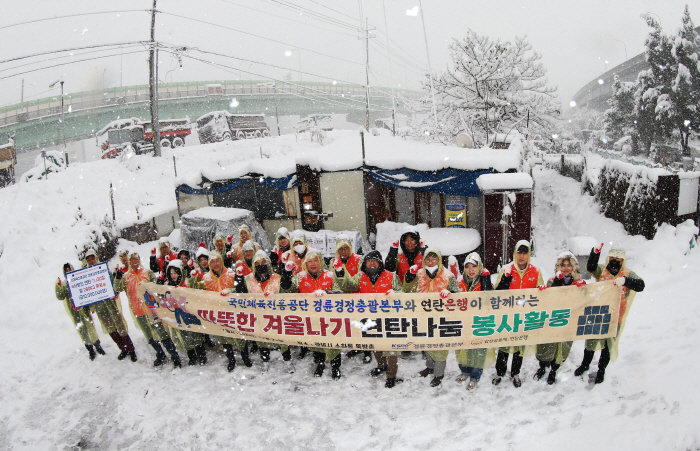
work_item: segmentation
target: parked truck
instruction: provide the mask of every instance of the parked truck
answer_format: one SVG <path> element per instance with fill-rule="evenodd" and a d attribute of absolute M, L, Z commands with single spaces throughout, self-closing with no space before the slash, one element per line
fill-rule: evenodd
<path fill-rule="evenodd" d="M 0 146 L 0 187 L 4 187 L 15 183 L 15 166 L 17 162 L 14 140 L 10 138 L 8 143 Z"/>
<path fill-rule="evenodd" d="M 249 138 L 257 138 L 270 136 L 270 130 L 266 123 L 264 114 L 232 114 L 226 111 L 215 111 L 206 114 L 197 119 L 198 135 L 200 143 L 204 144 L 223 141 L 239 140 Z"/>
<path fill-rule="evenodd" d="M 131 146 L 136 154 L 146 154 L 153 150 L 152 138 L 153 134 L 151 122 L 145 122 L 138 118 L 130 118 L 111 122 L 96 134 L 98 144 L 103 152 L 102 158 L 116 158 L 127 146 Z M 191 125 L 189 119 L 159 120 L 160 129 L 159 133 L 161 147 L 182 147 L 185 143 L 185 137 L 191 133 Z"/>

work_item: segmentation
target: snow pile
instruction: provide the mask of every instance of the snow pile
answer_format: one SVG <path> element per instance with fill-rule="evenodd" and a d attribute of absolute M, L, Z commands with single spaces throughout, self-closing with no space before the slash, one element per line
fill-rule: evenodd
<path fill-rule="evenodd" d="M 178 176 L 175 181 L 176 185 L 186 184 L 192 187 L 198 187 L 205 178 L 210 181 L 231 179 L 253 173 L 268 177 L 280 178 L 295 173 L 297 164 L 308 165 L 314 170 L 330 172 L 362 168 L 362 148 L 359 134 L 355 131 L 334 130 L 327 132 L 328 138 L 323 145 L 307 139 L 307 135 L 299 135 L 298 141 L 293 134 L 273 138 L 251 139 L 188 147 L 176 150 Z M 429 144 L 408 140 L 401 140 L 386 133 L 380 133 L 376 136 L 365 134 L 365 164 L 383 169 L 398 169 L 405 168 L 426 171 L 436 171 L 448 168 L 474 171 L 492 168 L 500 173 L 519 168 L 522 145 L 517 138 L 508 150 L 488 149 L 465 149 L 439 144 Z"/>
<path fill-rule="evenodd" d="M 75 245 L 84 240 L 89 228 L 75 217 L 79 205 L 87 224 L 98 224 L 111 209 L 107 192 L 110 180 L 115 186 L 118 219 L 136 198 L 153 204 L 141 208 L 164 209 L 174 204 L 171 157 L 137 157 L 131 170 L 115 160 L 76 165 L 46 179 L 0 189 L 0 200 L 4 221 L 0 222 L 0 313 L 5 323 L 0 329 L 3 408 L 0 412 L 0 449 L 385 449 L 514 449 L 526 451 L 559 448 L 577 450 L 700 449 L 700 433 L 697 427 L 700 395 L 694 375 L 700 373 L 700 363 L 692 351 L 700 339 L 696 275 L 700 270 L 700 250 L 689 246 L 698 229 L 690 223 L 660 227 L 653 240 L 628 235 L 620 224 L 601 215 L 593 196 L 581 195 L 580 184 L 549 169 L 534 169 L 536 203 L 533 212 L 535 262 L 551 278 L 557 256 L 567 249 L 567 239 L 593 234 L 604 244 L 601 261 L 615 243 L 627 250 L 628 266 L 646 280 L 646 288 L 633 303 L 620 346 L 620 358 L 609 365 L 604 383 L 589 390 L 586 382 L 572 375 L 583 355 L 583 341 L 575 341 L 570 357 L 557 372 L 557 383 L 551 386 L 532 380 L 538 365 L 533 357 L 525 357 L 521 374 L 522 388 L 514 388 L 507 377 L 497 388 L 489 382 L 496 370 L 487 368 L 475 392 L 454 381 L 459 372 L 453 352 L 448 358 L 445 378 L 436 389 L 416 373 L 426 367 L 419 353 L 399 360 L 398 376 L 405 380 L 392 389 L 384 389 L 384 379 L 368 377 L 372 365 L 342 357 L 342 379 L 313 378 L 313 359 L 297 360 L 293 349 L 296 374 L 287 374 L 279 352 L 273 350 L 270 371 L 261 374 L 259 355 L 252 355 L 253 368 L 239 365 L 229 374 L 221 345 L 208 350 L 208 365 L 172 370 L 169 363 L 157 370 L 151 365 L 155 355 L 127 312 L 126 317 L 139 362 L 117 361 L 118 347 L 98 329 L 106 355 L 91 361 L 52 289 L 64 261 L 75 261 Z M 382 223 L 378 229 L 386 229 L 382 244 L 399 238 L 403 225 Z M 140 245 L 121 241 L 120 247 L 139 252 L 145 261 L 155 243 Z M 425 225 L 416 227 L 422 235 L 429 231 Z M 235 428 L 221 421 L 233 418 Z"/>
<path fill-rule="evenodd" d="M 589 236 L 578 236 L 576 237 L 571 237 L 566 240 L 567 245 L 568 249 L 573 255 L 578 256 L 589 256 L 591 249 L 600 244 L 600 242 L 594 238 Z"/>
<path fill-rule="evenodd" d="M 497 190 L 508 190 L 531 189 L 533 185 L 532 177 L 528 174 L 524 173 L 507 173 L 503 174 L 484 174 L 478 177 L 476 183 L 482 191 Z"/>
<path fill-rule="evenodd" d="M 464 254 L 477 249 L 481 244 L 481 237 L 477 230 L 465 228 L 430 228 L 425 224 L 419 224 L 415 226 L 411 226 L 406 223 L 398 223 L 387 221 L 377 224 L 377 238 L 375 248 L 380 251 L 385 257 L 390 250 L 392 242 L 399 239 L 407 227 L 411 227 L 414 230 L 419 233 L 421 238 L 428 247 L 438 250 L 443 256 Z"/>

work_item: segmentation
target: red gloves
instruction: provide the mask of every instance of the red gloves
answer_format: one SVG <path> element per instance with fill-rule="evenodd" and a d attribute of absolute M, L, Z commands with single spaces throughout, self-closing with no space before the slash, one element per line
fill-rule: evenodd
<path fill-rule="evenodd" d="M 245 270 L 242 262 L 238 261 L 236 265 L 236 274 L 239 276 L 243 276 Z"/>
<path fill-rule="evenodd" d="M 600 245 L 596 246 L 594 249 L 595 253 L 599 253 L 601 252 L 604 245 L 604 243 L 600 243 Z"/>
<path fill-rule="evenodd" d="M 393 289 L 390 289 L 384 294 L 388 295 L 392 295 L 396 293 Z"/>
<path fill-rule="evenodd" d="M 556 274 L 556 277 L 559 279 L 563 279 L 563 273 L 560 271 L 559 270 Z"/>
<path fill-rule="evenodd" d="M 579 279 L 575 281 L 575 285 L 578 287 L 580 287 L 586 285 L 586 281 L 582 279 Z"/>
<path fill-rule="evenodd" d="M 166 262 L 170 262 L 171 261 L 171 257 L 170 255 L 166 255 L 164 258 L 164 259 Z"/>
<path fill-rule="evenodd" d="M 230 293 L 229 289 L 225 289 L 220 292 L 221 297 L 222 296 L 228 296 Z"/>
<path fill-rule="evenodd" d="M 271 295 L 270 291 L 265 291 L 264 294 L 265 297 L 269 297 Z"/>
<path fill-rule="evenodd" d="M 340 258 L 335 258 L 334 261 L 333 265 L 335 269 L 336 272 L 340 272 L 341 271 L 343 266 L 342 261 Z"/>
<path fill-rule="evenodd" d="M 425 244 L 423 239 L 421 238 L 419 243 L 419 247 L 423 248 L 424 246 L 425 248 Z"/>
<path fill-rule="evenodd" d="M 442 289 L 440 293 L 440 297 L 443 299 L 447 298 L 452 293 L 448 290 L 446 289 Z"/>
<path fill-rule="evenodd" d="M 203 248 L 201 247 L 206 248 L 206 245 L 204 241 L 203 241 L 199 243 L 198 247 Z"/>
<path fill-rule="evenodd" d="M 490 272 L 485 268 L 483 268 L 481 274 L 483 276 L 489 276 L 490 274 Z"/>
<path fill-rule="evenodd" d="M 194 260 L 190 258 L 187 263 L 187 265 L 191 268 L 195 267 L 194 266 L 193 261 Z"/>
<path fill-rule="evenodd" d="M 57 278 L 57 285 L 60 286 L 62 285 L 62 282 L 60 278 L 61 277 Z"/>
<path fill-rule="evenodd" d="M 296 266 L 294 262 L 290 261 L 287 261 L 285 265 L 285 270 L 289 272 L 293 271 L 295 267 Z"/>
<path fill-rule="evenodd" d="M 550 288 L 546 285 L 541 285 L 537 288 L 541 291 L 543 291 L 548 288 Z"/>
<path fill-rule="evenodd" d="M 286 253 L 284 254 L 283 254 L 282 258 L 282 262 L 286 262 L 285 263 L 288 261 L 290 254 Z"/>
<path fill-rule="evenodd" d="M 156 248 L 153 248 L 151 251 L 151 255 L 155 256 L 156 254 Z"/>
<path fill-rule="evenodd" d="M 409 268 L 410 273 L 416 275 L 419 269 L 418 265 L 414 265 Z"/>
<path fill-rule="evenodd" d="M 191 277 L 196 278 L 197 280 L 201 280 L 200 279 L 203 275 L 202 271 L 201 271 L 198 269 L 195 270 L 190 273 Z"/>
<path fill-rule="evenodd" d="M 394 242 L 393 240 L 391 247 L 394 248 L 398 248 L 399 246 L 399 240 L 395 240 Z"/>
<path fill-rule="evenodd" d="M 233 235 L 229 235 L 227 238 L 227 242 L 230 243 L 232 243 Z"/>
<path fill-rule="evenodd" d="M 513 265 L 507 265 L 504 269 L 504 276 L 507 277 L 511 277 L 513 268 Z"/>
<path fill-rule="evenodd" d="M 459 274 L 459 271 L 457 262 L 455 260 L 449 267 L 449 269 L 455 276 L 456 278 Z"/>
<path fill-rule="evenodd" d="M 230 252 L 226 253 L 226 257 L 228 258 L 232 258 L 234 253 L 233 251 L 228 251 Z"/>

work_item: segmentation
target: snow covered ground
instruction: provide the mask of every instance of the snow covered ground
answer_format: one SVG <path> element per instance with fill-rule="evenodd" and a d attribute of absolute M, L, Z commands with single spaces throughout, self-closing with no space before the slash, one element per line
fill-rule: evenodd
<path fill-rule="evenodd" d="M 537 365 L 533 356 L 523 363 L 523 386 L 516 390 L 507 378 L 498 388 L 489 383 L 495 369 L 488 369 L 474 393 L 454 381 L 460 370 L 451 354 L 442 386 L 433 389 L 416 373 L 425 366 L 419 355 L 399 362 L 399 376 L 406 380 L 389 391 L 383 381 L 366 375 L 374 365 L 363 365 L 359 359 L 343 359 L 343 379 L 334 382 L 327 373 L 322 379 L 312 378 L 312 359 L 296 360 L 297 373 L 285 374 L 280 355 L 274 351 L 270 373 L 261 374 L 257 355 L 253 369 L 240 366 L 228 374 L 220 345 L 209 353 L 209 363 L 202 367 L 152 369 L 154 354 L 127 313 L 127 319 L 139 358 L 137 363 L 116 360 L 117 346 L 103 334 L 102 342 L 107 354 L 91 362 L 52 288 L 64 260 L 75 261 L 75 247 L 89 238 L 89 225 L 110 211 L 107 188 L 114 182 L 118 216 L 141 202 L 143 211 L 171 208 L 173 167 L 158 168 L 150 157 L 135 157 L 132 162 L 103 161 L 73 166 L 44 180 L 0 189 L 0 242 L 4 245 L 0 261 L 0 344 L 0 450 L 224 449 L 501 449 L 524 450 L 563 449 L 699 449 L 700 435 L 697 426 L 700 396 L 694 376 L 700 372 L 700 362 L 691 351 L 700 338 L 700 307 L 696 301 L 696 275 L 700 269 L 700 250 L 687 251 L 692 227 L 663 227 L 653 241 L 626 234 L 620 224 L 601 216 L 591 197 L 580 195 L 580 184 L 546 169 L 535 169 L 536 206 L 534 212 L 536 261 L 551 277 L 557 254 L 563 250 L 568 237 L 588 235 L 606 243 L 603 256 L 614 242 L 628 249 L 629 266 L 645 279 L 648 288 L 636 297 L 620 347 L 621 358 L 609 366 L 604 383 L 591 389 L 572 373 L 582 357 L 583 342 L 576 342 L 569 360 L 563 365 L 553 386 L 531 380 Z M 146 257 L 153 244 L 121 243 Z"/>

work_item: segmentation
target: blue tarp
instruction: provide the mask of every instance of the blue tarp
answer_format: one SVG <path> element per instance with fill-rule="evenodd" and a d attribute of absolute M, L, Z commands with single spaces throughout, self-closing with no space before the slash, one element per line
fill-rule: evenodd
<path fill-rule="evenodd" d="M 399 188 L 429 192 L 433 192 L 470 197 L 481 197 L 480 191 L 475 180 L 481 175 L 491 173 L 491 170 L 476 171 L 465 171 L 451 168 L 431 172 L 408 169 L 389 170 L 373 167 L 369 167 L 369 173 L 378 183 Z"/>
<path fill-rule="evenodd" d="M 297 179 L 296 174 L 294 174 L 280 178 L 266 178 L 260 177 L 256 178 L 249 176 L 233 180 L 227 184 L 208 189 L 202 188 L 193 188 L 187 185 L 180 185 L 177 189 L 180 193 L 194 195 L 217 194 L 222 193 L 241 186 L 254 180 L 258 183 L 280 190 L 286 190 L 295 187 Z"/>

